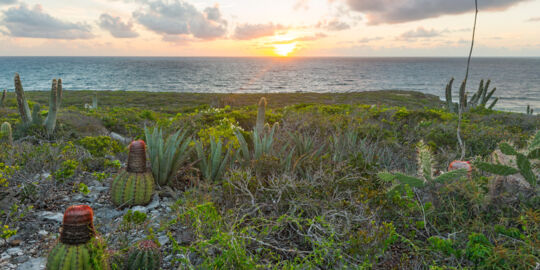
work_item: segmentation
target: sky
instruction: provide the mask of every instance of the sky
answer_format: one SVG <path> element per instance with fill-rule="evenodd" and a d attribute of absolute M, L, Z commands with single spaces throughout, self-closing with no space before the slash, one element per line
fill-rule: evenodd
<path fill-rule="evenodd" d="M 83 0 L 0 0 L 0 56 L 248 56 L 360 56 L 365 57 L 406 56 L 467 56 L 470 44 L 474 14 L 474 0 Z M 474 56 L 540 56 L 540 0 L 478 0 L 479 9 Z"/>

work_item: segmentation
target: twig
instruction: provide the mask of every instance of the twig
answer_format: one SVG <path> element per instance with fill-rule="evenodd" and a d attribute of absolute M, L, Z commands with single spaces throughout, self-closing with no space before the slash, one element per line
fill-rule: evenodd
<path fill-rule="evenodd" d="M 473 27 L 472 38 L 471 45 L 468 57 L 465 78 L 463 84 L 463 89 L 466 89 L 466 85 L 468 77 L 469 72 L 470 62 L 474 45 L 475 34 L 477 18 L 478 10 L 478 2 L 479 1 L 475 0 L 475 15 Z M 460 101 L 458 113 L 458 118 L 457 137 L 459 145 L 461 149 L 461 155 L 460 160 L 463 160 L 465 156 L 465 146 L 461 138 L 461 124 L 463 109 L 463 102 L 460 98 Z"/>

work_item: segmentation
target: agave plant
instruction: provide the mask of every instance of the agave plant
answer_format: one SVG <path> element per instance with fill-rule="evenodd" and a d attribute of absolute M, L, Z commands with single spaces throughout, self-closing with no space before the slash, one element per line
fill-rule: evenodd
<path fill-rule="evenodd" d="M 248 143 L 247 142 L 242 134 L 239 130 L 235 130 L 235 134 L 240 145 L 237 159 L 242 161 L 246 163 L 252 160 L 256 160 L 260 159 L 264 155 L 270 155 L 271 153 L 274 140 L 274 135 L 276 130 L 279 125 L 275 123 L 269 132 L 263 132 L 261 135 L 255 127 L 252 134 L 253 152 L 249 151 Z"/>
<path fill-rule="evenodd" d="M 231 150 L 229 148 L 226 153 L 223 153 L 223 144 L 221 139 L 214 139 L 212 136 L 210 139 L 210 145 L 209 154 L 204 151 L 203 143 L 201 141 L 197 141 L 195 146 L 199 162 L 198 164 L 204 178 L 208 180 L 213 181 L 219 180 L 222 175 L 229 164 L 231 154 Z"/>
<path fill-rule="evenodd" d="M 152 131 L 145 127 L 145 134 L 151 166 L 152 172 L 155 180 L 158 185 L 168 185 L 174 174 L 188 157 L 191 151 L 189 145 L 192 141 L 190 137 L 187 136 L 187 131 L 180 130 L 169 136 L 165 141 L 163 138 L 163 132 L 155 126 Z"/>

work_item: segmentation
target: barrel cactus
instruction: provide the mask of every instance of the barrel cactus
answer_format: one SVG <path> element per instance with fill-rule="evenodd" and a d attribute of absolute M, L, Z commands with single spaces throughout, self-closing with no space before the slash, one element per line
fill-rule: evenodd
<path fill-rule="evenodd" d="M 10 145 L 13 141 L 12 136 L 12 130 L 11 126 L 8 122 L 4 122 L 0 127 L 0 141 L 4 141 L 10 143 Z"/>
<path fill-rule="evenodd" d="M 156 243 L 150 240 L 145 240 L 138 243 L 136 247 L 131 249 L 128 254 L 125 269 L 132 270 L 144 269 L 151 270 L 155 270 L 159 269 L 161 258 L 161 254 L 159 248 Z"/>
<path fill-rule="evenodd" d="M 47 265 L 46 269 L 50 270 L 71 269 L 106 269 L 107 265 L 104 253 L 104 247 L 100 240 L 97 239 L 93 224 L 93 211 L 88 205 L 75 205 L 69 207 L 65 212 L 59 241 L 49 254 L 47 261 Z"/>
<path fill-rule="evenodd" d="M 152 173 L 146 168 L 146 146 L 145 142 L 141 140 L 137 140 L 132 142 L 129 147 L 129 151 L 127 168 L 120 171 L 112 183 L 111 192 L 111 199 L 114 204 L 118 206 L 122 206 L 145 205 L 149 203 L 152 197 L 154 190 L 154 179 Z"/>

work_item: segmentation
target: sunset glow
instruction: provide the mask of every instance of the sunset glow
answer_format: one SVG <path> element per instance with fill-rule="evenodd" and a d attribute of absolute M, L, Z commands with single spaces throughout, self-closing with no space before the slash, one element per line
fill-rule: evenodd
<path fill-rule="evenodd" d="M 288 56 L 295 50 L 296 46 L 296 42 L 292 42 L 294 43 L 284 44 L 277 44 L 273 45 L 274 47 L 274 51 L 277 55 L 282 56 Z"/>
<path fill-rule="evenodd" d="M 445 0 L 430 0 L 433 8 L 426 10 L 421 7 L 425 1 L 415 0 L 378 1 L 372 0 L 263 0 L 259 1 L 243 0 L 208 0 L 203 1 L 185 0 L 97 0 L 79 1 L 57 0 L 0 0 L 0 55 L 10 56 L 49 55 L 72 56 L 322 56 L 462 56 L 466 53 L 470 36 L 474 2 L 458 1 L 451 5 Z M 478 46 L 475 50 L 476 56 L 540 56 L 540 0 L 507 0 L 503 1 L 480 1 L 479 10 L 480 27 L 476 37 Z"/>

